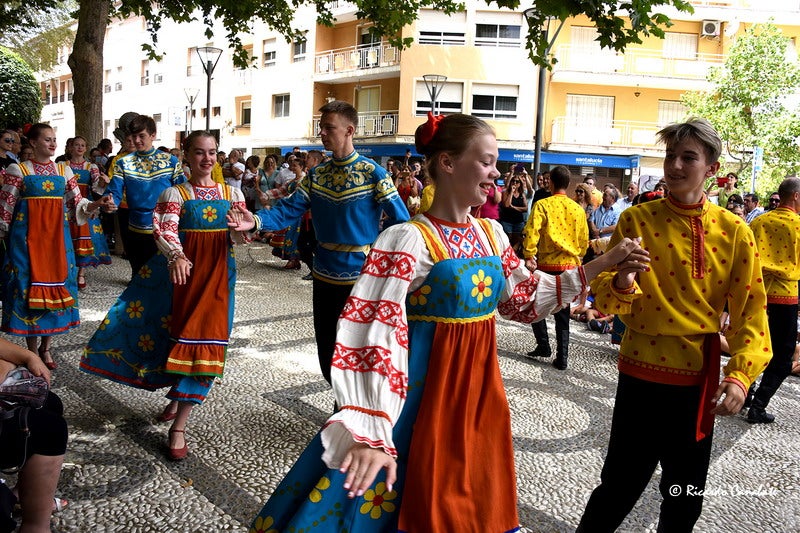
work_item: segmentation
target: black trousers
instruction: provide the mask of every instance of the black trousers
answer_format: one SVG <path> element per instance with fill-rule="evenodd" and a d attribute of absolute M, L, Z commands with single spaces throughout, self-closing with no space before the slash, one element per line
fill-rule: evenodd
<path fill-rule="evenodd" d="M 662 467 L 662 476 L 659 488 L 663 498 L 660 511 L 658 532 L 691 532 L 702 510 L 703 496 L 710 459 L 712 434 L 698 442 L 695 437 L 696 419 L 701 394 L 699 386 L 681 386 L 653 383 L 620 373 L 607 454 L 601 475 L 601 484 L 592 492 L 578 528 L 578 532 L 614 532 L 636 503 L 659 463 Z"/>
<path fill-rule="evenodd" d="M 797 322 L 798 304 L 781 304 L 767 303 L 768 320 L 773 356 L 764 372 L 750 407 L 758 409 L 765 409 L 772 397 L 786 378 L 790 375 L 797 337 L 798 329 Z"/>
<path fill-rule="evenodd" d="M 315 278 L 313 282 L 312 297 L 314 328 L 319 362 L 322 374 L 327 382 L 331 384 L 331 364 L 335 346 L 337 321 L 350 294 L 353 284 L 341 285 L 329 283 Z"/>
<path fill-rule="evenodd" d="M 557 347 L 557 357 L 563 358 L 568 352 L 570 317 L 570 308 L 569 305 L 553 315 L 555 324 Z M 546 319 L 531 324 L 537 342 L 537 346 L 541 344 L 548 345 L 549 340 L 546 323 Z M 565 271 L 548 271 L 547 274 L 558 275 Z"/>
<path fill-rule="evenodd" d="M 314 252 L 317 242 L 315 236 L 315 231 L 313 225 L 310 221 L 306 222 L 304 220 L 301 224 L 301 228 L 298 237 L 297 249 L 301 260 L 308 267 L 310 271 L 313 270 L 313 258 Z"/>
<path fill-rule="evenodd" d="M 557 343 L 557 351 L 562 349 L 566 352 L 568 346 L 569 338 L 570 308 L 566 307 L 553 315 L 555 324 Z M 532 323 L 532 328 L 538 345 L 542 343 L 549 344 L 549 338 L 547 330 L 546 321 L 545 319 Z"/>
<path fill-rule="evenodd" d="M 130 231 L 127 236 L 127 240 L 125 243 L 126 254 L 130 264 L 133 278 L 140 269 L 151 258 L 156 254 L 158 250 L 152 233 L 141 233 Z"/>

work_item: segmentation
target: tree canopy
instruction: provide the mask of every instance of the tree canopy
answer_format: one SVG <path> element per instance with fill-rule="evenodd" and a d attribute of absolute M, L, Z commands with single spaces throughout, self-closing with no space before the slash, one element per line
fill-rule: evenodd
<path fill-rule="evenodd" d="M 724 171 L 733 171 L 741 174 L 742 180 L 748 182 L 752 171 L 754 148 L 763 148 L 764 159 L 755 190 L 764 195 L 776 190 L 778 183 L 788 174 L 797 172 L 800 162 L 800 121 L 798 93 L 800 89 L 800 66 L 796 52 L 789 57 L 789 39 L 772 23 L 754 25 L 736 38 L 723 66 L 711 70 L 707 78 L 713 87 L 708 91 L 687 93 L 682 97 L 691 115 L 704 116 L 714 125 L 724 142 Z"/>
<path fill-rule="evenodd" d="M 30 67 L 16 54 L 7 48 L 0 46 L 0 92 L 3 96 L 0 100 L 0 127 L 17 127 L 27 123 L 37 122 L 42 113 L 42 97 L 39 85 Z"/>
<path fill-rule="evenodd" d="M 642 42 L 641 37 L 651 34 L 663 38 L 665 28 L 671 24 L 667 15 L 652 12 L 658 7 L 672 6 L 682 11 L 692 12 L 693 8 L 686 0 L 640 0 L 633 2 L 619 2 L 615 0 L 533 0 L 534 11 L 529 19 L 526 47 L 533 62 L 540 65 L 549 65 L 546 52 L 548 41 L 546 22 L 548 18 L 562 20 L 584 14 L 596 25 L 601 46 L 622 50 L 628 45 Z M 294 12 L 300 5 L 315 5 L 317 13 L 317 22 L 324 25 L 333 25 L 331 3 L 327 0 L 275 0 L 269 3 L 253 0 L 234 2 L 209 2 L 202 0 L 174 1 L 122 0 L 118 9 L 121 15 L 141 15 L 147 20 L 153 42 L 157 43 L 157 33 L 164 19 L 187 22 L 194 19 L 199 12 L 207 27 L 206 35 L 211 39 L 213 20 L 221 21 L 227 33 L 226 38 L 235 50 L 234 61 L 238 66 L 246 67 L 250 59 L 243 49 L 238 35 L 243 21 L 254 19 L 262 20 L 290 41 L 303 35 L 292 25 Z M 421 8 L 431 8 L 450 13 L 463 9 L 463 3 L 457 0 L 351 0 L 357 8 L 357 18 L 373 21 L 375 34 L 388 37 L 393 44 L 403 47 L 409 46 L 414 39 L 399 37 L 403 27 L 415 21 Z M 520 0 L 486 0 L 487 4 L 517 10 L 522 7 Z M 143 46 L 156 58 L 158 54 L 154 47 L 147 43 Z"/>
<path fill-rule="evenodd" d="M 40 88 L 29 66 L 15 53 L 4 47 L 0 47 L 0 92 L 3 96 L 0 100 L 0 128 L 15 127 L 25 124 L 37 122 L 41 116 L 42 102 Z"/>
<path fill-rule="evenodd" d="M 76 130 L 94 141 L 101 130 L 102 86 L 93 80 L 102 78 L 102 49 L 104 34 L 97 30 L 106 28 L 109 17 L 137 15 L 145 18 L 153 43 L 141 43 L 152 58 L 158 58 L 157 37 L 163 20 L 170 19 L 180 23 L 201 19 L 206 25 L 206 35 L 211 40 L 215 21 L 220 22 L 226 33 L 225 37 L 234 53 L 233 62 L 240 67 L 248 66 L 250 59 L 239 36 L 248 21 L 259 20 L 285 36 L 288 41 L 304 37 L 295 25 L 294 14 L 303 5 L 314 6 L 317 12 L 317 23 L 331 26 L 334 22 L 329 0 L 240 0 L 236 1 L 178 0 L 83 0 L 79 3 L 78 26 L 70 62 L 75 90 L 74 106 L 82 111 L 76 115 Z M 692 12 L 691 4 L 684 0 L 532 0 L 535 10 L 528 20 L 527 47 L 531 60 L 540 65 L 549 65 L 546 20 L 554 19 L 564 20 L 572 16 L 586 15 L 597 28 L 600 45 L 622 51 L 628 44 L 641 43 L 641 36 L 652 34 L 661 37 L 670 22 L 667 16 L 654 12 L 657 8 L 671 6 L 681 11 Z M 359 18 L 373 22 L 373 32 L 389 38 L 394 45 L 408 46 L 412 39 L 400 37 L 402 28 L 416 20 L 420 8 L 431 8 L 450 13 L 463 9 L 463 3 L 457 0 L 352 0 Z M 21 26 L 30 27 L 37 25 L 37 15 L 63 9 L 65 0 L 10 0 L 0 6 L 0 33 Z M 516 10 L 521 8 L 521 0 L 484 0 L 489 4 Z"/>

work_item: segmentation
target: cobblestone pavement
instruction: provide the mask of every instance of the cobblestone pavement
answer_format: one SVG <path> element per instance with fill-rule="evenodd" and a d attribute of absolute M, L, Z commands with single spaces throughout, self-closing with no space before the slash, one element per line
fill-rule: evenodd
<path fill-rule="evenodd" d="M 64 400 L 71 438 L 58 492 L 71 502 L 68 508 L 54 516 L 54 529 L 60 532 L 197 532 L 244 531 L 331 409 L 334 401 L 318 371 L 311 321 L 311 282 L 299 279 L 306 271 L 284 271 L 264 247 L 237 250 L 240 264 L 235 323 L 224 379 L 217 381 L 205 405 L 193 411 L 187 432 L 190 454 L 186 461 L 170 462 L 165 455 L 168 424 L 157 424 L 154 419 L 166 404 L 162 394 L 137 390 L 84 374 L 78 370 L 81 349 L 129 278 L 128 263 L 115 257 L 114 265 L 87 272 L 88 288 L 81 292 L 82 327 L 54 339 L 54 353 L 59 366 L 54 375 L 54 389 Z M 531 328 L 500 319 L 498 326 L 500 360 L 512 413 L 520 518 L 525 532 L 573 532 L 590 492 L 598 482 L 607 443 L 616 379 L 614 352 L 607 338 L 573 323 L 570 369 L 561 373 L 546 361 L 529 362 L 520 355 L 534 346 Z M 740 416 L 718 420 L 704 511 L 695 531 L 790 532 L 800 531 L 800 420 L 800 379 L 790 376 L 769 407 L 778 416 L 775 424 L 751 426 Z M 658 472 L 620 531 L 654 531 L 658 512 Z"/>

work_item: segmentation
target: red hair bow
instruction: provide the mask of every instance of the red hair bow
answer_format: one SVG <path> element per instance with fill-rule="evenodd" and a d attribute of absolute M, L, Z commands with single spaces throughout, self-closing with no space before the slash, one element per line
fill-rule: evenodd
<path fill-rule="evenodd" d="M 428 111 L 426 123 L 422 126 L 419 137 L 419 140 L 423 146 L 427 146 L 431 142 L 437 131 L 440 123 L 444 118 L 444 115 L 434 115 L 432 111 Z"/>

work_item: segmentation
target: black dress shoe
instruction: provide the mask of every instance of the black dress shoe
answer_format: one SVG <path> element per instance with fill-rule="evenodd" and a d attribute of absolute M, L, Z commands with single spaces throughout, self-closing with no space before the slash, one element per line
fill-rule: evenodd
<path fill-rule="evenodd" d="M 527 352 L 526 356 L 529 358 L 546 358 L 552 356 L 552 351 L 550 347 L 546 345 L 538 345 L 534 350 Z"/>
<path fill-rule="evenodd" d="M 765 410 L 757 408 L 751 408 L 748 412 L 747 421 L 752 424 L 773 423 L 775 419 L 774 415 L 766 412 Z"/>
<path fill-rule="evenodd" d="M 557 369 L 560 370 L 565 370 L 567 369 L 567 365 L 566 361 L 561 360 L 557 358 L 553 361 L 552 365 Z"/>

